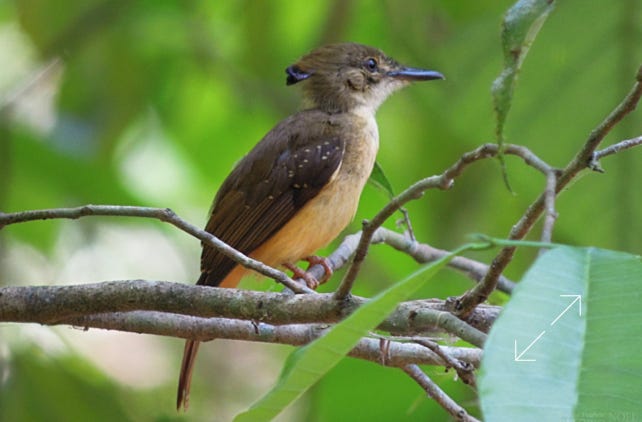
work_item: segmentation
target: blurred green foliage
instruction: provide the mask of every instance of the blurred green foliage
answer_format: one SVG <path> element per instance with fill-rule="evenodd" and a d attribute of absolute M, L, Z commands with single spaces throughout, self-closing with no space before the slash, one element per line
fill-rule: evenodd
<path fill-rule="evenodd" d="M 124 388 L 120 388 L 85 361 L 71 356 L 61 357 L 52 357 L 44 355 L 42 351 L 31 347 L 16 354 L 12 360 L 11 379 L 0 395 L 0 419 L 8 421 L 66 421 L 86 419 L 88 415 L 97 414 L 105 420 L 129 420 L 127 408 L 132 406 L 126 404 Z"/>
<path fill-rule="evenodd" d="M 279 120 L 298 109 L 297 88 L 286 88 L 284 69 L 305 52 L 327 42 L 354 41 L 377 46 L 406 64 L 437 69 L 448 77 L 445 82 L 413 86 L 388 101 L 378 113 L 381 141 L 379 160 L 396 192 L 421 178 L 440 172 L 465 152 L 494 139 L 495 118 L 490 93 L 491 84 L 501 71 L 500 21 L 513 1 L 480 2 L 472 0 L 344 1 L 312 2 L 254 1 L 76 0 L 72 1 L 19 0 L 0 3 L 0 210 L 9 211 L 106 203 L 169 207 L 201 226 L 214 193 L 235 162 Z M 568 0 L 558 3 L 541 30 L 522 67 L 504 133 L 506 142 L 523 144 L 554 166 L 564 166 L 590 133 L 630 87 L 642 58 L 642 6 L 639 1 Z M 463 243 L 471 232 L 503 237 L 544 185 L 544 178 L 513 157 L 505 157 L 514 195 L 506 190 L 496 161 L 481 162 L 469 169 L 449 192 L 431 192 L 407 206 L 419 240 L 447 249 Z M 588 174 L 560 196 L 554 241 L 642 253 L 642 198 L 637 181 L 642 180 L 642 158 L 639 148 L 603 160 L 606 175 Z M 370 420 L 391 420 L 391 408 L 398 419 L 448 420 L 443 411 L 422 396 L 402 372 L 350 360 L 341 364 L 305 398 L 290 417 L 311 420 L 353 420 L 367 413 Z M 50 277 L 34 278 L 36 261 L 27 261 L 9 272 L 11 251 L 34 247 L 47 259 L 60 258 L 59 245 L 68 240 L 70 227 L 81 231 L 76 249 L 92 246 L 99 227 L 116 224 L 160 230 L 176 243 L 187 269 L 184 283 L 197 279 L 199 245 L 156 223 L 92 219 L 81 222 L 39 222 L 9 227 L 0 234 L 0 284 L 51 283 Z M 226 382 L 206 368 L 217 361 L 218 352 L 202 356 L 188 420 L 214 420 L 244 408 L 261 395 L 247 386 L 251 379 Z M 39 360 L 16 349 L 7 368 L 16 373 L 26 359 L 42 372 L 20 372 L 24 388 L 10 398 L 18 406 L 43 406 L 53 419 L 61 418 L 42 396 L 47 390 L 70 391 L 77 378 L 50 376 L 51 365 L 67 367 L 67 360 Z M 98 394 L 121 404 L 103 413 L 98 406 L 87 408 L 92 420 L 113 420 L 120 406 L 132 408 L 144 403 L 146 420 L 173 419 L 173 372 L 164 387 L 125 399 L 117 389 L 78 389 L 69 400 L 86 401 L 85 395 Z M 383 246 L 373 247 L 357 285 L 356 294 L 370 296 L 415 270 L 416 262 Z M 449 271 L 420 291 L 419 297 L 445 297 L 463 292 L 470 281 Z M 350 231 L 358 230 L 361 219 L 370 217 L 386 203 L 387 197 L 369 186 L 363 194 L 360 209 Z M 639 109 L 608 137 L 607 143 L 642 134 Z M 145 268 L 157 267 L 161 261 L 152 242 L 137 270 L 114 273 L 113 277 L 145 278 Z M 449 378 L 440 384 L 475 415 L 472 392 Z M 507 274 L 518 279 L 534 257 L 531 251 L 519 253 Z M 99 279 L 91 267 L 57 282 Z M 161 369 L 177 372 L 179 341 L 174 342 L 175 367 Z M 84 382 L 91 383 L 102 377 L 90 370 Z M 272 284 L 249 282 L 245 287 L 272 288 Z M 230 410 L 221 398 L 239 397 Z M 12 377 L 0 389 L 0 397 L 6 397 Z M 492 254 L 475 253 L 474 258 L 486 261 Z M 337 276 L 326 288 L 336 288 Z M 220 350 L 216 343 L 205 347 Z"/>

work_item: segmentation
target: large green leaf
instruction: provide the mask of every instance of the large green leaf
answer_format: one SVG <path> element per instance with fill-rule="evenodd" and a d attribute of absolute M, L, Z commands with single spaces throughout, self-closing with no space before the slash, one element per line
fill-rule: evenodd
<path fill-rule="evenodd" d="M 638 256 L 592 248 L 559 247 L 544 254 L 527 273 L 489 334 L 479 380 L 479 388 L 482 410 L 487 421 L 595 420 L 636 420 L 642 416 L 642 383 L 638 380 L 642 370 L 642 361 L 636 352 L 642 347 L 641 327 L 642 313 L 640 306 L 642 279 L 642 262 Z"/>
<path fill-rule="evenodd" d="M 329 331 L 325 335 L 306 346 L 295 351 L 288 358 L 278 381 L 274 388 L 270 391 L 247 411 L 238 415 L 234 420 L 238 422 L 271 420 L 318 381 L 325 374 L 340 362 L 362 337 L 366 335 L 393 311 L 396 305 L 413 294 L 455 255 L 471 247 L 465 246 L 441 259 L 423 267 L 402 281 L 395 284 L 375 297 Z"/>

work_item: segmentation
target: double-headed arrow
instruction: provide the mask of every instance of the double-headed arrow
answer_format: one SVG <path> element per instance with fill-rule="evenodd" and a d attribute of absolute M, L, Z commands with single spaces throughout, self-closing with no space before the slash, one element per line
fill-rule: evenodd
<path fill-rule="evenodd" d="M 517 362 L 533 362 L 537 359 L 524 359 L 522 358 L 525 353 L 546 333 L 546 330 L 543 330 L 522 352 L 518 354 L 517 340 L 515 340 L 514 345 L 514 360 Z M 581 300 L 581 295 L 560 295 L 560 297 L 572 297 L 576 298 L 549 324 L 552 326 L 577 302 L 579 302 L 579 315 L 581 318 L 581 311 L 582 307 Z"/>

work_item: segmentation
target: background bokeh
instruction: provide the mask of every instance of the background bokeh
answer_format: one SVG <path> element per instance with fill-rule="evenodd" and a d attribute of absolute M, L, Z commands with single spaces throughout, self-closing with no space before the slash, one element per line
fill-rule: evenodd
<path fill-rule="evenodd" d="M 41 208 L 70 207 L 90 203 L 168 207 L 201 227 L 214 193 L 232 167 L 276 122 L 299 108 L 298 88 L 285 86 L 284 68 L 311 49 L 328 42 L 354 41 L 377 46 L 405 64 L 439 70 L 448 80 L 414 85 L 390 99 L 378 112 L 381 140 L 379 161 L 397 192 L 418 179 L 440 172 L 465 152 L 494 139 L 494 118 L 489 87 L 501 69 L 500 22 L 511 1 L 440 0 L 374 1 L 168 1 L 77 0 L 64 2 L 23 0 L 0 2 L 0 211 L 9 212 Z M 202 347 L 193 383 L 190 411 L 184 415 L 173 410 L 182 340 L 64 327 L 1 324 L 0 329 L 0 420 L 228 420 L 259 397 L 274 383 L 289 347 L 217 341 Z M 553 166 L 563 166 L 630 87 L 642 58 L 642 1 L 567 0 L 558 4 L 533 44 L 520 76 L 506 130 L 507 141 L 526 146 Z M 198 276 L 199 242 L 162 223 L 121 218 L 88 218 L 77 221 L 46 221 L 10 226 L 0 232 L 0 285 L 69 284 L 140 278 L 193 283 Z M 451 248 L 465 242 L 471 232 L 503 237 L 544 185 L 544 178 L 514 158 L 506 157 L 513 195 L 506 189 L 496 160 L 474 164 L 448 192 L 433 191 L 408 206 L 418 239 L 438 247 Z M 588 173 L 559 197 L 554 241 L 576 245 L 591 245 L 642 254 L 642 152 L 639 148 L 603 160 L 604 174 Z M 449 420 L 445 413 L 400 371 L 347 358 L 279 420 Z M 417 263 L 385 246 L 373 246 L 355 292 L 368 297 L 416 269 Z M 474 393 L 443 370 L 427 368 L 428 373 L 473 414 L 478 414 Z M 471 282 L 452 272 L 444 272 L 419 295 L 442 298 L 461 293 Z M 367 186 L 355 221 L 346 232 L 353 232 L 387 202 L 384 194 Z M 612 132 L 606 144 L 642 134 L 639 109 Z M 517 280 L 534 257 L 531 251 L 520 252 L 506 274 Z M 248 280 L 244 288 L 276 289 L 273 282 Z M 338 274 L 323 289 L 332 290 L 341 278 Z M 487 262 L 493 252 L 471 255 Z"/>

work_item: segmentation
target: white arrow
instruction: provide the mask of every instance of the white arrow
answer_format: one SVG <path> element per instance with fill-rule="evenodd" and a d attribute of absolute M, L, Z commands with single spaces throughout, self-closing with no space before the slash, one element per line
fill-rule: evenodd
<path fill-rule="evenodd" d="M 575 297 L 575 299 L 562 311 L 558 317 L 553 320 L 550 324 L 550 326 L 552 326 L 570 309 L 575 303 L 579 301 L 579 316 L 581 317 L 582 302 L 581 301 L 581 295 L 560 295 L 560 297 Z"/>
<path fill-rule="evenodd" d="M 522 352 L 518 355 L 517 350 L 517 340 L 515 340 L 514 347 L 514 360 L 517 362 L 533 362 L 537 360 L 533 359 L 522 359 L 522 357 L 540 338 L 544 335 L 546 331 L 542 331 Z"/>
<path fill-rule="evenodd" d="M 518 354 L 517 349 L 517 340 L 515 340 L 514 345 L 514 360 L 517 362 L 533 362 L 537 360 L 533 359 L 522 359 L 522 357 L 540 338 L 544 335 L 546 331 L 542 331 L 522 352 Z M 581 295 L 560 295 L 560 297 L 574 297 L 575 299 L 549 324 L 552 326 L 577 302 L 579 302 L 579 315 L 581 318 Z"/>

